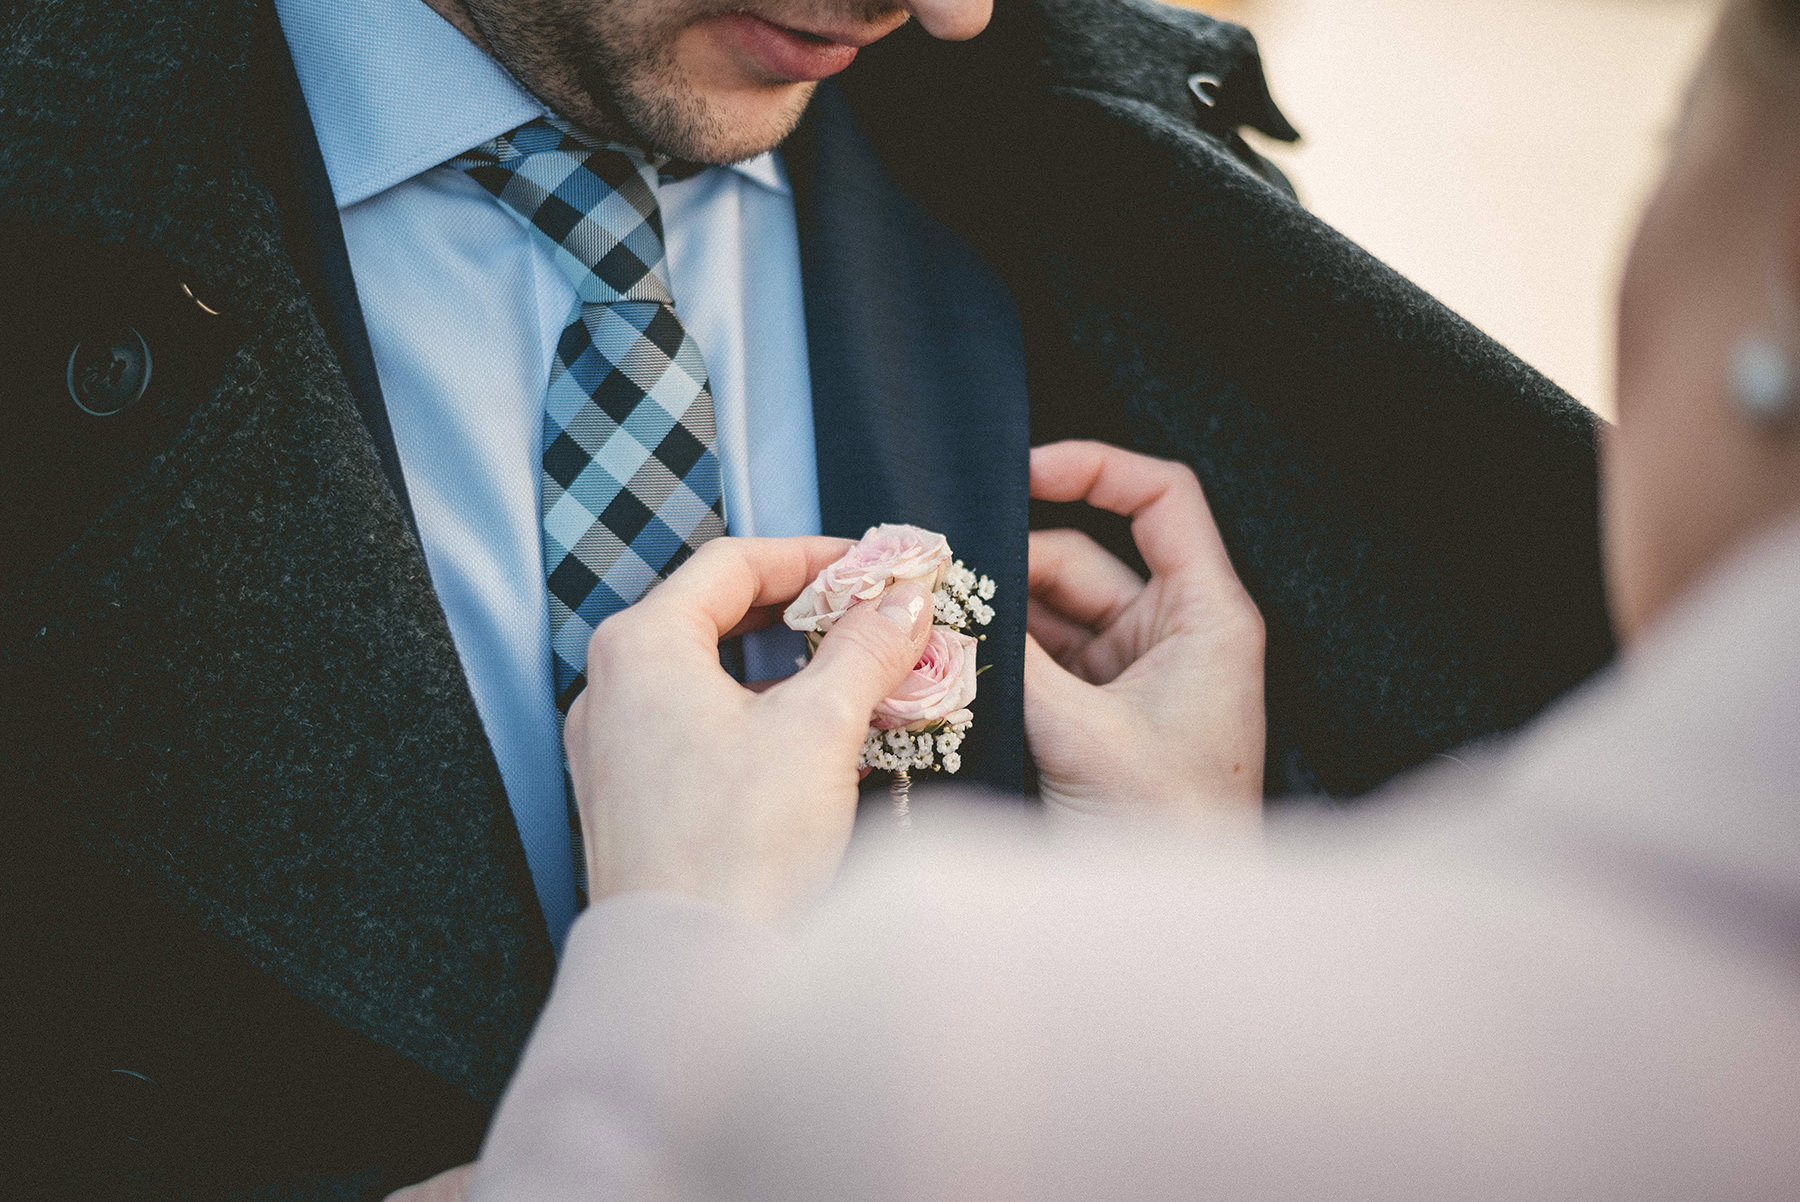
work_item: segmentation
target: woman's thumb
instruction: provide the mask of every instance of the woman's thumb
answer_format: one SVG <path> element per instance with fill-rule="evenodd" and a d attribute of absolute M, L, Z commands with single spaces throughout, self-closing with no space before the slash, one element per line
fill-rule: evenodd
<path fill-rule="evenodd" d="M 923 582 L 909 581 L 896 584 L 877 603 L 854 606 L 827 632 L 810 665 L 796 680 L 845 702 L 865 716 L 900 685 L 917 662 L 931 627 L 933 608 L 931 591 Z"/>

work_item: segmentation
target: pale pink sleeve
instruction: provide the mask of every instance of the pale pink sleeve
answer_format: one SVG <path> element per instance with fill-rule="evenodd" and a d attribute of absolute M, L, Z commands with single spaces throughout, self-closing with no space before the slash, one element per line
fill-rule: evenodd
<path fill-rule="evenodd" d="M 551 995 L 488 1134 L 470 1197 L 476 1202 L 610 1198 L 654 1199 L 672 1196 L 676 1187 L 666 1154 L 679 1137 L 672 1128 L 701 1120 L 731 1076 L 725 1066 L 742 1040 L 742 1020 L 766 968 L 779 957 L 782 942 L 771 930 L 704 903 L 672 895 L 645 893 L 607 899 L 587 911 L 573 927 Z"/>

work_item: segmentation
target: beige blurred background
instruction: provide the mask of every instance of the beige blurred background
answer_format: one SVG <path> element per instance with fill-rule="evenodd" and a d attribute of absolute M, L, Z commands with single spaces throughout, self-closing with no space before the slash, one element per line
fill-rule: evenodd
<path fill-rule="evenodd" d="M 1311 209 L 1441 298 L 1596 409 L 1612 415 L 1612 313 L 1615 285 L 1638 209 L 1660 167 L 1664 141 L 1689 73 L 1711 30 L 1716 0 L 1184 0 L 1192 6 L 1249 26 L 1259 37 L 1275 98 L 1307 138 L 1296 149 L 1258 142 L 1292 176 Z"/>

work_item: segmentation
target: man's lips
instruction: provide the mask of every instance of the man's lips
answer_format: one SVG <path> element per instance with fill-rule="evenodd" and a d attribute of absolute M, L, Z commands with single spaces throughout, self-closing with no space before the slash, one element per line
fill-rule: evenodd
<path fill-rule="evenodd" d="M 745 12 L 733 12 L 717 18 L 732 40 L 766 75 L 793 82 L 818 81 L 842 71 L 854 60 L 860 46 L 867 45 L 885 34 L 888 30 L 867 28 L 825 32 L 803 31 L 779 25 Z"/>

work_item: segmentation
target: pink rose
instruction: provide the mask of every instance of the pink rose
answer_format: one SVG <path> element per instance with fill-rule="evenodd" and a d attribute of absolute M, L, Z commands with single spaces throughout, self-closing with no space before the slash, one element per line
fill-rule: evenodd
<path fill-rule="evenodd" d="M 934 625 L 919 662 L 894 693 L 875 708 L 870 724 L 878 730 L 908 729 L 915 732 L 939 722 L 960 723 L 973 720 L 966 708 L 976 696 L 977 680 L 976 664 L 978 640 L 948 627 Z"/>
<path fill-rule="evenodd" d="M 852 606 L 878 599 L 898 581 L 921 580 L 933 591 L 940 585 L 953 556 L 943 535 L 907 525 L 886 524 L 869 529 L 858 543 L 840 559 L 820 572 L 812 584 L 789 606 L 784 615 L 787 626 L 795 630 L 823 634 Z"/>

